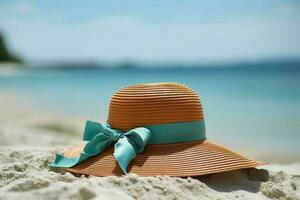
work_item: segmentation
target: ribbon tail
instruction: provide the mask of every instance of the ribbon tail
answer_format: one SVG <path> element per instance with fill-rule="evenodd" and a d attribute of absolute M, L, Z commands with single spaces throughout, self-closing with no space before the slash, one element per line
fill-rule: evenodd
<path fill-rule="evenodd" d="M 89 157 L 83 153 L 80 153 L 82 154 L 78 157 L 64 157 L 64 155 L 60 154 L 56 154 L 55 161 L 48 166 L 55 167 L 63 167 L 65 168 L 72 167 L 81 162 Z"/>
<path fill-rule="evenodd" d="M 101 153 L 110 146 L 111 142 L 112 141 L 108 140 L 104 134 L 100 133 L 95 138 L 88 142 L 85 146 L 84 151 L 82 151 L 78 157 L 66 157 L 62 154 L 56 154 L 56 156 L 54 162 L 50 164 L 50 166 L 55 167 L 63 167 L 65 168 L 72 167 L 93 156 L 97 155 Z"/>
<path fill-rule="evenodd" d="M 125 174 L 127 174 L 127 167 L 130 162 L 136 157 L 136 154 L 142 152 L 148 141 L 151 135 L 151 131 L 146 128 L 136 128 L 124 134 L 124 137 L 120 138 L 116 144 L 115 142 L 115 146 L 114 155 L 120 167 L 124 173 Z"/>
<path fill-rule="evenodd" d="M 118 163 L 121 169 L 124 173 L 125 174 L 127 174 L 127 167 L 131 160 L 135 158 L 136 157 L 136 153 L 135 150 L 129 142 L 127 138 L 125 137 L 118 139 L 118 142 L 115 143 L 114 152 L 114 156 Z"/>

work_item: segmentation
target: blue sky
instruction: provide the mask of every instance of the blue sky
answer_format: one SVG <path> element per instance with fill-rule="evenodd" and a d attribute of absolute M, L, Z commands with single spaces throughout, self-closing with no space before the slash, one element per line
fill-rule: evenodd
<path fill-rule="evenodd" d="M 92 0 L 88 1 L 68 0 L 35 1 L 31 0 L 0 0 L 0 30 L 5 33 L 8 42 L 13 51 L 30 61 L 88 60 L 120 61 L 125 60 L 150 61 L 201 61 L 205 62 L 216 61 L 234 61 L 286 57 L 300 57 L 300 1 L 296 0 L 279 1 L 275 0 L 259 0 L 243 1 L 229 0 L 225 1 L 213 0 L 209 1 L 189 0 L 184 1 L 174 0 L 154 0 L 144 1 L 138 0 L 118 1 L 112 0 L 108 1 Z"/>

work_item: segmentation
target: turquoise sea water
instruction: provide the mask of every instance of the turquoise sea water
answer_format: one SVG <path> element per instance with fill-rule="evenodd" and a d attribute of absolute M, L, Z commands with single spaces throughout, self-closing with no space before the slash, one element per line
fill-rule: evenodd
<path fill-rule="evenodd" d="M 99 119 L 104 120 L 107 115 L 110 96 L 118 89 L 126 85 L 150 82 L 179 82 L 189 85 L 200 95 L 204 108 L 208 138 L 216 141 L 234 146 L 247 146 L 256 150 L 266 150 L 270 152 L 292 153 L 297 155 L 300 151 L 300 70 L 283 68 L 274 70 L 268 69 L 261 70 L 255 69 L 171 69 L 117 69 L 113 70 L 105 69 L 94 70 L 36 71 L 28 71 L 14 76 L 0 77 L 0 92 L 7 92 L 14 93 L 22 97 L 29 106 L 38 108 L 46 112 L 55 113 L 70 116 L 78 116 L 95 120 Z"/>

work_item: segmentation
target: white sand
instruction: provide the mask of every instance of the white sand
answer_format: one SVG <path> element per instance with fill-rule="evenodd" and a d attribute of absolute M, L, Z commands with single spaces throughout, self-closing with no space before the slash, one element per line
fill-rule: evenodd
<path fill-rule="evenodd" d="M 62 146 L 75 144 L 80 142 L 82 125 L 81 120 L 59 118 L 55 116 L 43 115 L 27 111 L 9 95 L 0 95 L 0 167 L 0 199 L 93 199 L 206 199 L 300 199 L 300 163 L 280 165 L 275 164 L 265 167 L 269 170 L 262 169 L 242 170 L 200 177 L 189 178 L 155 177 L 140 177 L 133 174 L 123 177 L 75 177 L 69 173 L 65 173 L 59 170 L 49 168 L 48 163 L 52 161 L 55 153 L 60 150 Z"/>

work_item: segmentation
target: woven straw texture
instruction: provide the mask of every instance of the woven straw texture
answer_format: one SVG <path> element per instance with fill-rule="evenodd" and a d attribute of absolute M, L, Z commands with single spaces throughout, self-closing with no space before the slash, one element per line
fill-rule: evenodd
<path fill-rule="evenodd" d="M 114 128 L 126 131 L 137 127 L 167 123 L 194 121 L 204 119 L 202 106 L 198 95 L 191 89 L 184 85 L 176 83 L 158 83 L 154 84 L 142 84 L 125 87 L 114 94 L 111 99 L 109 110 L 108 123 Z M 212 142 L 206 140 L 201 141 L 159 145 L 147 145 L 145 149 L 142 153 L 138 154 L 128 167 L 128 172 L 144 176 L 164 175 L 185 177 L 188 176 L 196 176 L 227 171 L 245 168 L 253 168 L 262 164 L 257 162 Z M 81 174 L 100 176 L 117 175 L 123 175 L 113 155 L 113 146 L 99 155 L 93 157 L 67 170 L 71 172 Z M 79 150 L 74 156 L 81 154 Z"/>
<path fill-rule="evenodd" d="M 189 176 L 196 176 L 227 171 L 232 170 L 246 168 L 252 168 L 260 165 L 260 163 L 256 162 L 230 150 L 208 141 L 204 141 L 202 142 L 196 142 L 180 143 L 168 145 L 147 145 L 144 151 L 135 158 L 128 167 L 128 172 L 137 174 L 141 176 L 149 176 L 162 175 L 186 177 Z M 98 176 L 123 175 L 113 155 L 113 146 L 101 154 L 91 158 L 84 162 L 68 170 L 74 173 Z"/>
<path fill-rule="evenodd" d="M 203 118 L 203 112 L 199 97 L 193 90 L 188 87 L 181 84 L 173 83 L 159 83 L 157 84 L 143 84 L 125 87 L 114 94 L 111 99 L 109 110 L 108 123 L 113 127 L 125 131 L 127 131 L 136 127 L 159 124 L 179 122 L 195 121 Z"/>

